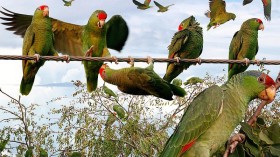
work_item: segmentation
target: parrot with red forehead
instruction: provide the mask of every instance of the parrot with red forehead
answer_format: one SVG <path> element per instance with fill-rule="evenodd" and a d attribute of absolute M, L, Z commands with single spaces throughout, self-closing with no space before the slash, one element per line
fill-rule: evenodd
<path fill-rule="evenodd" d="M 127 39 L 129 31 L 127 25 L 125 21 L 120 15 L 116 15 L 110 18 L 110 20 L 106 23 L 107 16 L 106 12 L 102 10 L 97 10 L 92 13 L 89 19 L 87 24 L 83 26 L 64 22 L 50 17 L 55 40 L 54 43 L 54 48 L 59 52 L 73 56 L 79 56 L 102 57 L 110 57 L 110 53 L 108 48 L 116 50 L 121 51 Z M 4 15 L 8 17 L 0 17 L 3 20 L 8 21 L 2 24 L 9 26 L 6 30 L 14 31 L 14 34 L 23 36 L 26 32 L 27 27 L 31 24 L 32 19 L 32 15 L 26 15 L 13 12 L 3 8 L 6 11 L 0 11 Z M 90 93 L 95 90 L 97 86 L 98 76 L 98 72 L 103 62 L 95 62 L 85 61 L 83 62 L 85 70 L 87 83 L 87 89 Z"/>
<path fill-rule="evenodd" d="M 221 86 L 214 85 L 206 89 L 196 96 L 193 101 L 189 105 L 174 132 L 166 143 L 165 147 L 160 156 L 161 157 L 209 157 L 211 156 L 224 145 L 234 130 L 245 117 L 249 102 L 254 99 L 259 97 L 261 99 L 269 102 L 273 101 L 276 93 L 274 80 L 266 74 L 258 71 L 245 71 L 247 72 L 240 73 L 232 77 L 231 79 Z"/>
<path fill-rule="evenodd" d="M 148 67 L 144 68 L 134 67 L 118 69 L 119 70 L 111 69 L 108 65 L 104 64 L 102 65 L 99 71 L 99 73 L 101 77 L 105 82 L 116 85 L 120 91 L 121 91 L 128 94 L 139 95 L 154 95 L 154 96 L 168 100 L 173 100 L 172 96 L 174 95 L 182 97 L 186 95 L 186 94 L 185 90 L 178 86 L 171 84 L 164 80 L 154 72 L 153 67 L 152 59 L 148 58 L 150 64 Z"/>
<path fill-rule="evenodd" d="M 49 17 L 49 10 L 48 6 L 44 5 L 42 5 L 36 9 L 32 19 L 31 23 L 27 29 L 25 35 L 24 34 L 22 53 L 24 55 L 31 55 L 54 56 L 58 56 L 58 54 L 54 47 L 54 36 L 53 36 L 51 20 Z M 23 60 L 22 63 L 23 76 L 21 81 L 20 88 L 20 93 L 23 95 L 28 95 L 30 92 L 32 88 L 35 78 L 36 75 L 39 69 L 43 65 L 45 61 L 37 59 L 35 62 L 31 60 Z"/>
<path fill-rule="evenodd" d="M 271 20 L 271 0 L 262 0 L 263 5 L 264 9 L 264 14 L 266 19 L 269 21 Z M 243 3 L 243 5 L 245 5 L 250 3 L 254 0 L 244 0 Z"/>
<path fill-rule="evenodd" d="M 169 52 L 168 58 L 176 58 L 178 62 L 179 62 L 179 58 L 186 59 L 193 59 L 197 58 L 201 55 L 203 47 L 203 33 L 199 23 L 196 20 L 194 16 L 190 16 L 190 17 L 182 21 L 179 26 L 178 31 L 174 35 L 172 39 L 171 44 L 168 46 Z M 193 63 L 190 63 L 168 63 L 167 66 L 166 73 L 163 78 L 165 81 L 170 82 L 186 69 Z"/>
<path fill-rule="evenodd" d="M 261 20 L 257 18 L 253 18 L 246 20 L 241 26 L 240 30 L 235 33 L 229 47 L 229 59 L 232 60 L 250 60 L 255 59 L 255 57 L 258 51 L 258 30 L 264 30 L 264 26 L 262 20 Z M 249 67 L 248 65 L 236 64 L 229 64 L 228 69 L 228 79 L 229 79 L 234 75 L 244 71 Z"/>

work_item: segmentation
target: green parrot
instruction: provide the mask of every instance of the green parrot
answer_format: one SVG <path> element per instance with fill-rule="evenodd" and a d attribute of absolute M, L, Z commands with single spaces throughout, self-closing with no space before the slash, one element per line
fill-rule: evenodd
<path fill-rule="evenodd" d="M 136 0 L 133 0 L 133 2 L 136 6 L 137 4 L 137 8 L 143 10 L 147 9 L 153 7 L 151 6 L 150 5 L 151 0 L 145 0 L 143 5 L 142 3 L 141 3 Z"/>
<path fill-rule="evenodd" d="M 44 56 L 58 56 L 58 54 L 54 47 L 54 37 L 52 31 L 52 27 L 51 20 L 49 17 L 49 10 L 48 6 L 44 5 L 42 5 L 36 9 L 30 25 L 27 29 L 25 35 L 24 34 L 22 53 L 24 55 L 39 55 L 37 54 Z M 36 75 L 39 69 L 43 65 L 45 61 L 38 61 L 38 58 L 35 62 L 30 60 L 23 60 L 22 63 L 23 76 L 21 81 L 20 88 L 20 93 L 23 95 L 28 95 L 30 92 L 32 88 L 35 78 Z"/>
<path fill-rule="evenodd" d="M 124 119 L 126 114 L 126 112 L 123 108 L 123 107 L 117 104 L 113 106 L 113 109 L 117 114 L 120 119 Z"/>
<path fill-rule="evenodd" d="M 269 21 L 271 20 L 271 0 L 262 0 L 263 5 L 264 9 L 264 14 L 266 19 Z M 244 0 L 243 3 L 243 5 L 245 5 L 250 3 L 254 0 Z"/>
<path fill-rule="evenodd" d="M 168 11 L 168 8 L 173 5 L 175 4 L 172 4 L 167 6 L 163 6 L 157 2 L 155 1 L 154 0 L 155 5 L 160 9 L 156 12 L 164 12 Z"/>
<path fill-rule="evenodd" d="M 230 13 L 226 12 L 226 2 L 223 0 L 209 0 L 210 11 L 206 12 L 205 14 L 210 20 L 209 24 L 207 26 L 207 30 L 208 30 L 213 26 L 215 28 L 225 23 L 230 20 L 235 20 L 236 16 L 234 13 Z"/>
<path fill-rule="evenodd" d="M 244 118 L 250 101 L 258 97 L 263 100 L 272 101 L 274 98 L 276 93 L 274 80 L 266 74 L 258 71 L 247 71 L 234 76 L 231 80 L 230 80 L 221 86 L 214 85 L 204 90 L 191 102 L 173 133 L 167 142 L 160 156 L 163 157 L 211 157 L 218 149 L 224 145 L 231 134 L 238 125 Z"/>
<path fill-rule="evenodd" d="M 245 59 L 245 60 L 249 59 L 250 60 L 254 59 L 258 51 L 258 30 L 264 30 L 264 26 L 262 20 L 261 20 L 257 18 L 252 18 L 247 20 L 241 25 L 241 26 L 240 30 L 235 33 L 229 47 L 229 59 L 232 60 L 241 60 Z M 245 71 L 248 67 L 247 65 L 235 64 L 229 64 L 228 69 L 228 79 L 229 79 L 234 75 L 241 72 Z"/>
<path fill-rule="evenodd" d="M 61 0 L 64 2 L 64 6 L 71 6 L 73 1 L 75 0 L 65 1 L 67 0 Z"/>
<path fill-rule="evenodd" d="M 125 68 L 117 70 L 111 69 L 108 65 L 104 64 L 102 66 L 99 71 L 100 75 L 105 82 L 113 84 L 117 86 L 119 90 L 125 93 L 136 95 L 154 95 L 154 96 L 168 100 L 173 100 L 171 96 L 175 95 L 183 97 L 186 93 L 185 90 L 180 87 L 171 84 L 161 78 L 154 72 L 153 67 L 153 63 L 150 62 L 150 65 L 146 68 L 141 68 L 135 67 Z"/>
<path fill-rule="evenodd" d="M 176 58 L 179 63 L 179 58 L 183 58 L 190 59 L 198 58 L 201 54 L 203 49 L 203 33 L 199 23 L 196 20 L 194 16 L 190 16 L 190 17 L 182 21 L 178 29 L 179 31 L 175 33 L 172 39 L 171 43 L 168 48 L 169 49 L 169 53 L 168 58 Z M 167 66 L 166 73 L 163 78 L 165 81 L 170 82 L 186 69 L 193 63 L 182 63 L 178 64 L 174 63 L 168 63 Z"/>
<path fill-rule="evenodd" d="M 204 81 L 204 80 L 198 77 L 193 77 L 189 78 L 185 83 L 184 81 L 184 85 L 193 85 L 199 83 L 203 83 Z"/>
<path fill-rule="evenodd" d="M 42 148 L 40 148 L 39 151 L 39 157 L 48 157 L 48 155 L 47 151 Z"/>
<path fill-rule="evenodd" d="M 104 81 L 103 90 L 105 94 L 107 94 L 110 98 L 111 96 L 116 98 L 117 96 L 111 89 L 106 86 L 105 87 L 105 83 Z"/>
<path fill-rule="evenodd" d="M 52 24 L 52 30 L 54 34 L 55 41 L 54 46 L 56 50 L 64 54 L 67 54 L 73 56 L 80 56 L 103 57 L 110 56 L 108 48 L 115 49 L 113 50 L 121 51 L 127 39 L 129 31 L 127 25 L 125 21 L 120 15 L 116 15 L 112 17 L 109 21 L 105 23 L 108 14 L 101 10 L 97 10 L 93 12 L 86 25 L 82 26 L 64 22 L 56 19 L 51 18 Z M 27 28 L 30 24 L 32 20 L 32 16 L 16 13 L 3 8 L 7 12 L 1 11 L 0 12 L 9 18 L 2 17 L 0 18 L 8 22 L 2 24 L 10 26 L 7 30 L 14 31 L 15 34 L 23 36 L 25 33 Z M 90 93 L 95 90 L 97 86 L 98 76 L 98 71 L 101 66 L 104 62 L 96 62 L 84 61 L 84 65 L 87 81 L 87 89 Z"/>

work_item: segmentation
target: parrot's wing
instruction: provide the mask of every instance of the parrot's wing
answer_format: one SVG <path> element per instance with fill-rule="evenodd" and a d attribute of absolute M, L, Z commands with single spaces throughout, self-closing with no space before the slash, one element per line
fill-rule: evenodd
<path fill-rule="evenodd" d="M 133 3 L 138 6 L 142 6 L 144 5 L 136 0 L 133 0 Z"/>
<path fill-rule="evenodd" d="M 34 42 L 35 37 L 35 33 L 33 31 L 32 25 L 30 25 L 27 29 L 24 36 L 23 42 L 22 55 L 29 55 L 29 53 L 30 49 Z M 27 61 L 28 60 L 23 60 L 22 62 L 22 66 L 23 70 L 23 72 Z M 35 54 L 30 54 L 33 55 Z"/>
<path fill-rule="evenodd" d="M 154 4 L 159 8 L 164 8 L 162 5 L 155 1 L 154 0 Z"/>
<path fill-rule="evenodd" d="M 240 34 L 238 30 L 234 35 L 229 48 L 229 59 L 232 60 L 237 60 L 237 57 L 242 47 L 242 42 L 243 44 L 242 37 L 241 32 Z M 229 68 L 230 67 L 229 69 L 231 68 L 233 64 L 229 64 Z"/>
<path fill-rule="evenodd" d="M 182 154 L 190 148 L 197 138 L 201 135 L 212 125 L 222 112 L 223 108 L 223 89 L 216 85 L 214 85 L 201 92 L 191 103 L 185 112 L 182 118 L 176 128 L 174 132 L 168 140 L 162 153 L 162 155 L 167 156 L 181 156 L 178 154 Z"/>
<path fill-rule="evenodd" d="M 169 56 L 167 57 L 172 58 L 173 58 L 176 53 L 181 49 L 182 45 L 186 43 L 188 39 L 190 32 L 188 29 L 185 29 L 175 33 L 172 39 L 171 43 L 168 47 L 169 51 Z"/>
<path fill-rule="evenodd" d="M 22 37 L 24 37 L 24 35 L 29 25 L 31 24 L 33 15 L 26 15 L 13 12 L 7 9 L 2 7 L 5 11 L 0 11 L 3 15 L 8 16 L 6 17 L 0 17 L 3 20 L 8 22 L 1 23 L 3 24 L 10 27 L 6 28 L 7 30 L 15 32 L 13 33 Z"/>
<path fill-rule="evenodd" d="M 149 5 L 151 1 L 152 0 L 145 0 L 144 3 L 145 6 L 149 6 Z"/>
<path fill-rule="evenodd" d="M 271 0 L 262 0 L 264 9 L 264 14 L 266 19 L 269 21 L 271 20 Z"/>
<path fill-rule="evenodd" d="M 82 51 L 82 46 L 81 35 L 83 27 L 81 26 L 68 23 L 55 19 L 52 19 L 52 28 L 54 35 L 55 41 L 54 45 L 56 50 L 62 53 L 67 54 L 74 56 L 84 56 L 84 54 Z M 12 31 L 17 35 L 24 37 L 26 31 L 28 27 L 31 23 L 33 17 L 32 15 L 28 15 L 16 13 L 3 8 L 6 12 L 2 11 L 0 11 L 0 12 L 6 16 L 7 16 L 7 18 L 2 17 L 0 18 L 8 22 L 3 23 L 4 25 L 11 26 L 5 29 Z"/>
<path fill-rule="evenodd" d="M 251 3 L 253 0 L 244 0 L 243 2 L 243 6 L 244 5 Z"/>
<path fill-rule="evenodd" d="M 52 32 L 53 30 L 55 40 L 54 45 L 56 50 L 61 53 L 70 55 L 75 56 L 84 56 L 84 52 L 82 50 L 82 41 L 81 39 L 83 28 L 82 26 L 64 22 L 56 19 L 52 19 Z"/>
<path fill-rule="evenodd" d="M 210 17 L 217 17 L 221 14 L 225 13 L 226 11 L 226 4 L 224 0 L 210 0 L 209 2 L 210 12 L 211 10 L 210 15 Z"/>
<path fill-rule="evenodd" d="M 107 43 L 107 47 L 118 51 L 121 51 L 128 37 L 129 31 L 126 21 L 119 15 L 115 15 L 106 23 L 107 33 L 106 39 Z"/>

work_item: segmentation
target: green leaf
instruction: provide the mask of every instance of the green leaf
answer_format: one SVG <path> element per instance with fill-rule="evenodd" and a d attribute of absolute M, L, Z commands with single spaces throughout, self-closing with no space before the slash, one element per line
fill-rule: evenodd
<path fill-rule="evenodd" d="M 280 143 L 280 127 L 278 123 L 274 123 L 266 130 L 269 132 L 268 135 L 273 142 L 276 143 Z"/>
<path fill-rule="evenodd" d="M 260 157 L 260 152 L 258 148 L 253 144 L 250 144 L 247 140 L 245 143 L 245 148 L 249 154 L 253 155 L 255 157 Z"/>
<path fill-rule="evenodd" d="M 275 144 L 270 146 L 270 150 L 271 154 L 276 156 L 279 157 L 280 155 L 280 144 Z"/>
<path fill-rule="evenodd" d="M 242 145 L 243 144 L 238 144 L 235 150 L 232 154 L 229 155 L 229 157 L 245 157 L 245 151 Z"/>
<path fill-rule="evenodd" d="M 262 130 L 259 134 L 259 136 L 260 140 L 261 140 L 267 143 L 268 144 L 273 144 L 274 142 L 267 136 L 269 135 L 266 135 Z M 279 135 L 280 135 L 280 134 L 279 133 Z"/>
<path fill-rule="evenodd" d="M 251 127 L 250 126 L 250 125 L 244 122 L 242 122 L 240 123 L 242 127 L 241 126 L 241 130 L 243 130 L 247 136 L 247 138 L 248 138 L 253 141 L 256 145 L 259 145 L 259 141 L 260 141 L 259 137 L 254 134 Z"/>

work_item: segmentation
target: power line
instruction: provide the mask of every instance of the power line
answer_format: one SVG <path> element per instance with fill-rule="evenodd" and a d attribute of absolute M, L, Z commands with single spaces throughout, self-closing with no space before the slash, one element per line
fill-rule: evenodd
<path fill-rule="evenodd" d="M 249 65 L 250 64 L 254 64 L 259 65 L 263 64 L 270 65 L 280 65 L 280 60 L 264 60 L 266 59 L 260 60 L 238 60 L 218 59 L 203 59 L 197 58 L 195 59 L 179 59 L 179 63 L 197 63 L 199 64 L 204 63 L 208 63 L 217 64 L 215 63 L 225 64 L 232 63 Z M 115 62 L 115 59 L 114 59 L 110 57 L 93 57 L 75 56 L 71 56 L 69 61 L 100 61 Z M 19 55 L 0 55 L 0 60 L 33 60 L 37 58 L 35 56 Z M 66 61 L 66 60 L 65 56 L 40 56 L 40 60 L 57 61 Z M 155 62 L 170 62 L 172 63 L 177 62 L 177 59 L 161 58 L 153 58 L 154 63 Z M 118 62 L 130 62 L 132 58 L 126 57 L 128 58 L 116 58 Z M 146 58 L 133 58 L 134 62 L 146 62 L 149 60 Z"/>

